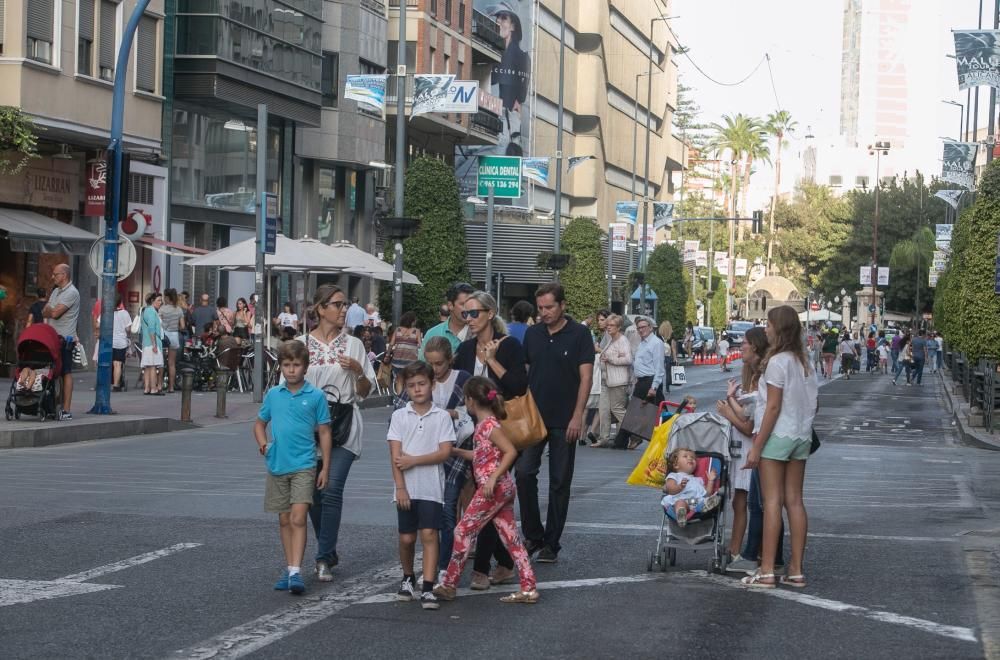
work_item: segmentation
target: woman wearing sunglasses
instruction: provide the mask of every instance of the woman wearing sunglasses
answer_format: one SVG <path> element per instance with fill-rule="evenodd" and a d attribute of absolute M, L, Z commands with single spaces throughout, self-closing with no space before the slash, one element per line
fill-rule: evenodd
<path fill-rule="evenodd" d="M 476 290 L 466 301 L 461 315 L 468 325 L 470 338 L 461 343 L 456 354 L 454 368 L 491 379 L 505 400 L 524 395 L 528 386 L 527 370 L 521 342 L 507 335 L 505 322 L 499 317 L 497 303 L 490 294 Z M 493 525 L 488 525 L 479 533 L 471 587 L 477 590 L 487 590 L 491 584 L 502 584 L 513 581 L 515 574 L 513 560 L 504 548 Z M 491 560 L 495 556 L 498 565 L 491 575 L 490 570 Z"/>

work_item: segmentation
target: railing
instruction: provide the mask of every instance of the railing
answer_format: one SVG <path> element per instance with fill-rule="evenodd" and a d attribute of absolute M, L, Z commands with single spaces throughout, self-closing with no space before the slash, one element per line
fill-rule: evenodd
<path fill-rule="evenodd" d="M 482 112 L 478 112 L 471 115 L 471 127 L 491 135 L 495 137 L 499 135 L 502 129 L 502 123 L 500 119 L 490 113 Z"/>
<path fill-rule="evenodd" d="M 406 7 L 418 7 L 418 0 L 406 0 Z M 399 0 L 389 0 L 389 6 L 399 8 L 400 4 Z"/>
<path fill-rule="evenodd" d="M 385 4 L 379 0 L 360 0 L 360 5 L 361 7 L 381 16 L 385 16 L 386 8 Z M 396 0 L 395 5 L 393 5 L 398 7 L 398 0 Z"/>
<path fill-rule="evenodd" d="M 473 9 L 472 28 L 472 36 L 490 46 L 501 52 L 505 49 L 506 45 L 504 39 L 500 34 L 498 24 L 491 18 L 487 15 L 477 10 Z"/>

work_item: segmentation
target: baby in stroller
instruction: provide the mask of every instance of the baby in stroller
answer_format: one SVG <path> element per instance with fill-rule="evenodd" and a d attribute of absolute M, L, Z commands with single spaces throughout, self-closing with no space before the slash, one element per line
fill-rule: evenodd
<path fill-rule="evenodd" d="M 697 464 L 696 454 L 692 449 L 681 447 L 671 451 L 667 458 L 667 478 L 663 488 L 665 494 L 661 502 L 668 516 L 675 520 L 680 527 L 684 527 L 690 517 L 713 510 L 720 504 L 720 497 L 715 492 L 717 488 L 718 472 L 710 467 L 704 479 L 695 475 Z"/>

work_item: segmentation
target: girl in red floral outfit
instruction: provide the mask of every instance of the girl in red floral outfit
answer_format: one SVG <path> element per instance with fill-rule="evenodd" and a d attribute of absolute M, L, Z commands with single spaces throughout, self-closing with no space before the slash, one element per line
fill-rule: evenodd
<path fill-rule="evenodd" d="M 481 377 L 469 378 L 464 388 L 467 409 L 472 417 L 479 420 L 475 430 L 473 451 L 453 449 L 455 454 L 472 461 L 475 481 L 478 487 L 460 522 L 455 528 L 452 555 L 446 573 L 433 593 L 441 600 L 455 600 L 456 587 L 471 549 L 470 543 L 484 526 L 492 521 L 502 542 L 514 560 L 518 570 L 521 590 L 499 599 L 508 603 L 535 603 L 540 599 L 529 557 L 517 531 L 513 508 L 516 488 L 509 471 L 517 456 L 517 451 L 503 432 L 499 420 L 505 418 L 503 399 L 489 379 Z"/>

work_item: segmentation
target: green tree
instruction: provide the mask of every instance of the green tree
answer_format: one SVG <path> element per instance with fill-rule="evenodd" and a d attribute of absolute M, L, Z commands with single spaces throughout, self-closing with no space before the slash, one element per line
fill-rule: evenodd
<path fill-rule="evenodd" d="M 926 290 L 927 273 L 929 269 L 935 248 L 935 234 L 928 226 L 918 228 L 911 237 L 899 242 L 893 247 L 890 258 L 890 267 L 897 272 L 906 271 L 915 271 L 915 301 L 914 310 L 916 315 L 921 315 L 925 307 L 921 303 L 921 289 Z M 925 294 L 924 300 L 931 298 Z"/>
<path fill-rule="evenodd" d="M 647 270 L 647 281 L 658 297 L 657 324 L 667 319 L 676 331 L 684 326 L 689 286 L 685 286 L 682 257 L 676 248 L 666 243 L 662 243 L 656 247 L 650 255 Z"/>
<path fill-rule="evenodd" d="M 775 209 L 780 191 L 782 151 L 785 144 L 784 139 L 797 125 L 787 110 L 780 110 L 769 115 L 765 122 L 765 130 L 767 134 L 775 138 L 774 161 L 775 178 L 774 189 L 769 217 L 767 252 L 766 266 L 768 275 L 772 272 L 773 247 L 775 231 Z"/>
<path fill-rule="evenodd" d="M 577 217 L 568 223 L 562 235 L 562 250 L 571 255 L 570 264 L 560 273 L 560 280 L 565 289 L 568 312 L 576 318 L 582 319 L 607 305 L 607 296 L 606 265 L 601 247 L 601 229 L 593 218 Z"/>
<path fill-rule="evenodd" d="M 38 158 L 37 147 L 37 133 L 38 129 L 31 118 L 16 107 L 6 106 L 0 106 L 0 174 L 11 175 L 19 173 L 31 159 Z"/>
<path fill-rule="evenodd" d="M 1000 161 L 993 161 L 987 167 L 980 181 L 975 204 L 960 216 L 953 233 L 948 270 L 938 284 L 935 307 L 936 323 L 944 329 L 946 338 L 973 360 L 985 357 L 1000 358 L 1000 298 L 994 292 L 997 236 L 1000 232 Z"/>
<path fill-rule="evenodd" d="M 837 257 L 852 231 L 852 205 L 847 198 L 834 196 L 829 187 L 803 183 L 792 202 L 778 201 L 775 211 L 775 224 L 776 228 L 774 261 L 776 273 L 789 279 L 797 285 L 802 293 L 811 289 L 819 290 L 823 288 L 824 274 L 828 272 L 832 261 Z M 830 285 L 828 291 L 839 291 L 840 285 Z"/>
<path fill-rule="evenodd" d="M 438 322 L 438 310 L 448 287 L 457 281 L 468 281 L 465 238 L 458 188 L 453 169 L 441 160 L 422 157 L 412 161 L 405 175 L 404 208 L 406 217 L 419 219 L 420 227 L 416 233 L 403 241 L 403 268 L 421 279 L 422 285 L 403 285 L 403 310 L 415 312 L 420 320 L 428 327 Z M 381 287 L 379 299 L 381 309 L 392 309 L 392 290 L 390 285 Z M 387 245 L 386 258 L 391 260 L 392 248 Z"/>

